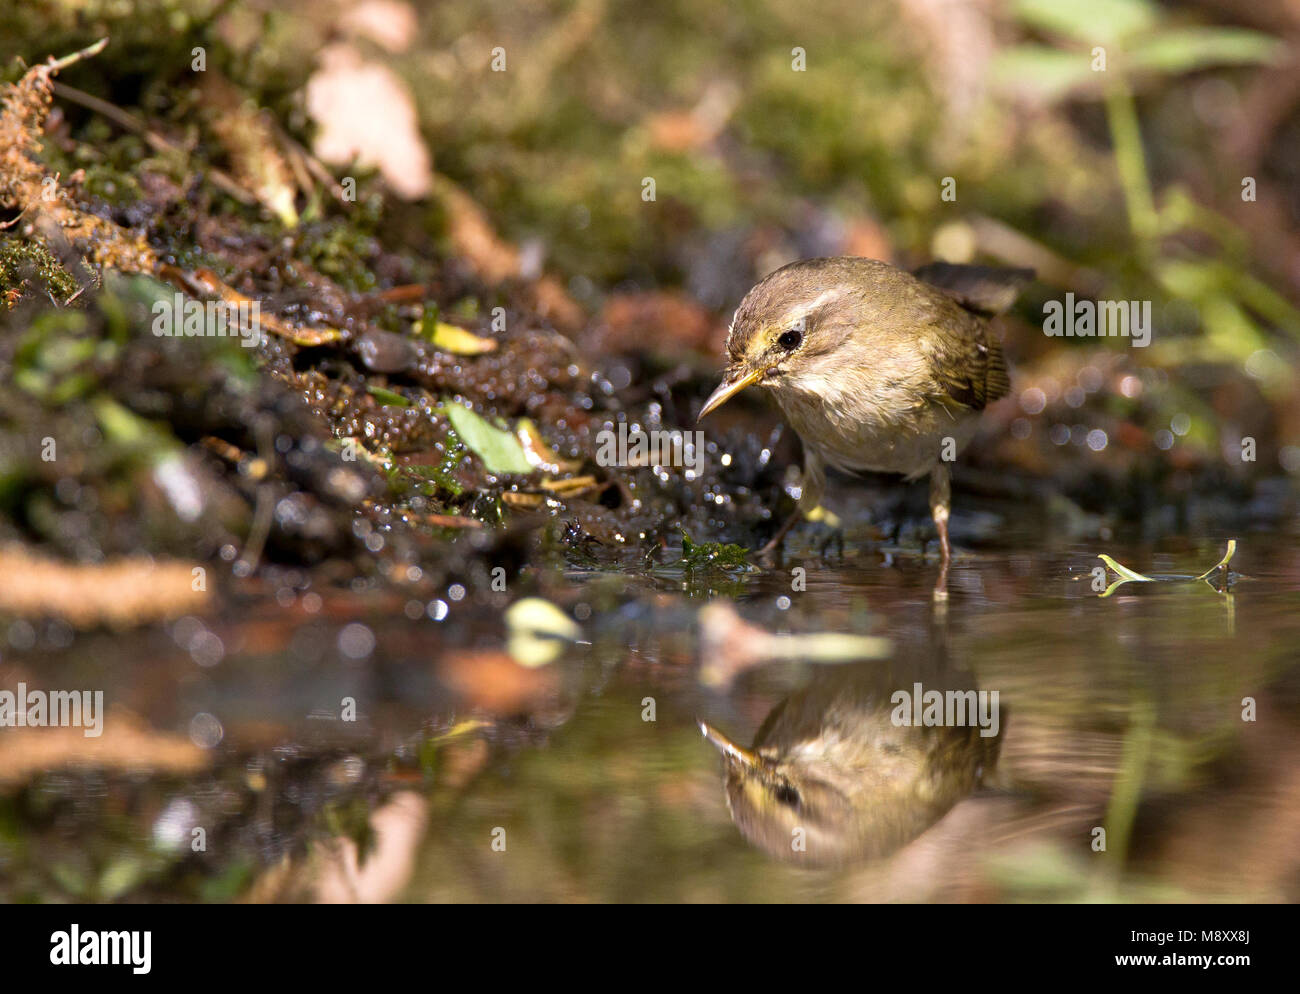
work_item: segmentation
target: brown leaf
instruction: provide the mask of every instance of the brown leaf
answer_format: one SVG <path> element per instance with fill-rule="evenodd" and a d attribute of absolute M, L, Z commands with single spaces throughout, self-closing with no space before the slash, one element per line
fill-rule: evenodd
<path fill-rule="evenodd" d="M 209 601 L 209 592 L 193 590 L 193 564 L 178 562 L 160 562 L 144 557 L 121 559 L 99 564 L 67 563 L 39 556 L 16 544 L 0 549 L 0 611 L 27 617 L 59 616 L 81 629 L 101 624 L 120 629 L 173 618 L 203 610 Z"/>
<path fill-rule="evenodd" d="M 467 706 L 481 709 L 502 716 L 521 715 L 540 708 L 550 702 L 559 688 L 559 672 L 552 668 L 527 668 L 518 664 L 508 653 L 498 651 L 453 652 L 443 658 L 437 670 L 439 678 L 459 694 Z"/>
<path fill-rule="evenodd" d="M 388 186 L 399 196 L 412 201 L 429 195 L 433 185 L 432 157 L 420 133 L 414 101 L 405 83 L 383 64 L 366 61 L 360 51 L 349 44 L 339 43 L 328 46 L 320 53 L 319 67 L 306 85 L 306 108 L 320 127 L 312 147 L 316 155 L 325 162 L 342 167 L 355 162 L 378 169 Z"/>
<path fill-rule="evenodd" d="M 720 353 L 726 342 L 726 325 L 687 295 L 673 291 L 645 291 L 612 295 L 608 298 L 597 325 L 597 341 L 589 343 L 602 352 L 642 352 L 649 348 L 675 352 L 684 348 L 712 355 Z"/>
<path fill-rule="evenodd" d="M 88 737 L 81 727 L 6 728 L 0 736 L 0 787 L 24 783 L 34 776 L 48 771 L 72 767 L 189 775 L 199 772 L 208 766 L 210 754 L 184 736 L 150 729 L 128 712 L 116 709 L 104 716 L 102 735 Z"/>

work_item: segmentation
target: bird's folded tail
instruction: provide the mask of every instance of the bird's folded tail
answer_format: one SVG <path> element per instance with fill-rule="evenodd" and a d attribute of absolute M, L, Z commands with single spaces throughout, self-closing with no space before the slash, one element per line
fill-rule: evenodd
<path fill-rule="evenodd" d="M 1022 289 L 1035 275 L 1033 269 L 966 265 L 934 261 L 914 271 L 913 275 L 918 279 L 941 290 L 954 299 L 963 307 L 978 314 L 990 316 L 1002 313 L 1012 305 Z"/>

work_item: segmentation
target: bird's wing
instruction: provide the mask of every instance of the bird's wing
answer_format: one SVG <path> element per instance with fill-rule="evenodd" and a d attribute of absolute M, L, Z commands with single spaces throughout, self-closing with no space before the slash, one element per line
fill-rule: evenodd
<path fill-rule="evenodd" d="M 919 338 L 934 375 L 938 389 L 933 399 L 942 404 L 980 410 L 1010 392 L 1009 373 L 1001 346 L 992 336 L 985 321 L 955 308 L 938 308 L 938 314 L 932 325 L 932 332 Z"/>

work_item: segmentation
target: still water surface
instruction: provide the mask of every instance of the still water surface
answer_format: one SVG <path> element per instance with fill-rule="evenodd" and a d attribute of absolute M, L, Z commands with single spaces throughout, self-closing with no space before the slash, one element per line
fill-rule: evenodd
<path fill-rule="evenodd" d="M 197 621 L 222 644 L 216 662 L 197 651 L 193 622 L 128 637 L 107 635 L 5 656 L 6 677 L 57 686 L 104 686 L 111 706 L 154 737 L 203 745 L 203 763 L 139 773 L 34 773 L 5 796 L 0 881 L 6 899 L 381 897 L 403 900 L 717 901 L 840 900 L 918 901 L 1300 899 L 1300 544 L 1291 533 L 1243 532 L 1229 578 L 1124 584 L 1103 599 L 1092 584 L 1099 551 L 1145 574 L 1195 576 L 1220 559 L 1227 536 L 1196 542 L 1049 544 L 967 550 L 952 567 L 947 603 L 935 601 L 936 560 L 880 548 L 789 555 L 780 565 L 750 574 L 578 570 L 536 578 L 540 592 L 582 623 L 581 640 L 548 666 L 524 672 L 504 659 L 500 613 L 464 600 L 437 621 L 389 598 L 340 597 L 309 616 L 298 604 Z M 855 664 L 775 663 L 744 670 L 748 628 L 702 646 L 698 610 L 710 599 L 732 603 L 745 622 L 774 633 L 846 632 L 887 637 L 891 658 Z M 892 693 L 921 687 L 996 692 L 997 731 L 898 727 Z M 748 753 L 757 733 L 768 773 L 749 777 L 701 736 L 701 720 Z M 356 838 L 370 854 L 361 869 L 334 864 L 338 837 Z M 185 853 L 194 826 L 207 828 L 207 852 Z M 359 721 L 339 721 L 339 701 L 357 700 Z"/>

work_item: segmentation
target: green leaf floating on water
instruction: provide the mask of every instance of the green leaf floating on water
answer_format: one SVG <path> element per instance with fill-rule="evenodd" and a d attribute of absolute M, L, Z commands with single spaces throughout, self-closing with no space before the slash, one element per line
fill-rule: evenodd
<path fill-rule="evenodd" d="M 1229 539 L 1224 555 L 1217 564 L 1195 578 L 1198 580 L 1204 580 L 1221 568 L 1227 568 L 1231 560 L 1235 554 L 1237 544 L 1235 539 Z"/>
<path fill-rule="evenodd" d="M 1151 578 L 1139 573 L 1124 566 L 1105 554 L 1099 554 L 1099 558 L 1112 570 L 1120 576 L 1124 581 L 1139 582 L 1154 582 Z"/>
<path fill-rule="evenodd" d="M 464 405 L 457 402 L 447 401 L 446 408 L 449 420 L 460 439 L 481 459 L 490 473 L 530 475 L 534 469 L 517 438 L 513 433 L 495 427 Z"/>
<path fill-rule="evenodd" d="M 1119 587 L 1128 582 L 1190 582 L 1207 580 L 1219 570 L 1227 570 L 1236 550 L 1237 539 L 1229 539 L 1226 550 L 1219 562 L 1203 573 L 1195 576 L 1187 575 L 1172 575 L 1146 576 L 1119 563 L 1107 555 L 1099 553 L 1098 557 L 1113 571 L 1121 578 L 1109 585 L 1105 591 L 1098 595 L 1103 598 L 1108 597 Z"/>

